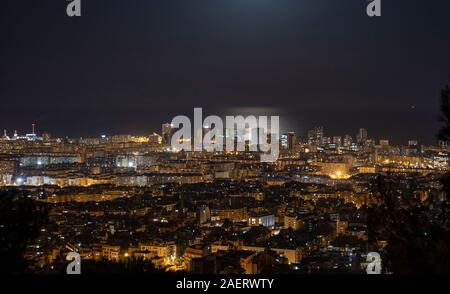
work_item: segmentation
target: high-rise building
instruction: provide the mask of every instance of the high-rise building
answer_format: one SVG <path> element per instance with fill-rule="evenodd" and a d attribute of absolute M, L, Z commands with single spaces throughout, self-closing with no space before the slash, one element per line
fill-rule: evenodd
<path fill-rule="evenodd" d="M 284 149 L 293 150 L 296 143 L 296 137 L 294 132 L 290 132 L 288 133 L 282 134 L 280 139 L 281 145 L 282 148 Z"/>
<path fill-rule="evenodd" d="M 308 144 L 311 145 L 322 145 L 323 143 L 324 130 L 323 127 L 315 127 L 314 129 L 309 131 L 308 134 Z"/>
<path fill-rule="evenodd" d="M 345 135 L 343 141 L 343 145 L 345 148 L 349 148 L 352 144 L 353 143 L 353 139 L 352 136 L 348 135 Z"/>
<path fill-rule="evenodd" d="M 288 135 L 288 146 L 289 150 L 293 150 L 296 144 L 297 144 L 297 140 L 296 136 L 294 132 L 289 132 Z"/>
<path fill-rule="evenodd" d="M 332 138 L 328 136 L 324 136 L 322 139 L 322 143 L 321 143 L 322 145 L 327 146 L 332 143 Z"/>
<path fill-rule="evenodd" d="M 366 141 L 368 138 L 368 133 L 366 129 L 362 128 L 360 128 L 356 136 L 357 143 L 360 145 L 363 145 Z"/>
<path fill-rule="evenodd" d="M 280 137 L 280 144 L 282 149 L 287 149 L 288 147 L 288 135 L 286 134 L 282 134 Z"/>
<path fill-rule="evenodd" d="M 333 144 L 335 144 L 337 148 L 341 147 L 342 145 L 342 137 L 340 136 L 334 136 L 333 139 Z"/>
<path fill-rule="evenodd" d="M 171 124 L 169 123 L 166 123 L 162 124 L 162 140 L 163 144 L 171 144 L 171 138 L 173 133 L 173 129 Z"/>

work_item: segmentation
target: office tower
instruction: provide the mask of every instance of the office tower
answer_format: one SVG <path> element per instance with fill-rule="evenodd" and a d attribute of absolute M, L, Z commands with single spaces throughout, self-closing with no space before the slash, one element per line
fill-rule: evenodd
<path fill-rule="evenodd" d="M 288 132 L 290 133 L 286 133 L 282 134 L 280 138 L 281 146 L 284 149 L 293 150 L 296 143 L 296 137 L 294 132 Z"/>
<path fill-rule="evenodd" d="M 282 134 L 280 138 L 280 144 L 282 149 L 288 149 L 288 135 L 286 134 Z"/>
<path fill-rule="evenodd" d="M 308 144 L 311 145 L 322 145 L 323 141 L 324 131 L 323 127 L 315 127 L 314 129 L 309 131 L 308 134 Z"/>
<path fill-rule="evenodd" d="M 332 138 L 328 136 L 324 136 L 322 139 L 322 143 L 321 143 L 322 145 L 327 146 L 332 143 Z"/>
<path fill-rule="evenodd" d="M 163 144 L 170 145 L 171 143 L 171 137 L 173 133 L 173 129 L 171 124 L 169 123 L 165 123 L 163 124 L 162 125 L 162 140 Z"/>
<path fill-rule="evenodd" d="M 334 136 L 333 139 L 333 145 L 334 143 L 337 148 L 338 146 L 338 148 L 342 146 L 342 137 L 340 136 Z"/>
<path fill-rule="evenodd" d="M 343 141 L 343 146 L 347 148 L 351 146 L 353 142 L 353 140 L 352 136 L 348 135 L 345 135 Z"/>
<path fill-rule="evenodd" d="M 363 145 L 366 141 L 368 138 L 368 134 L 366 129 L 362 128 L 360 128 L 356 136 L 357 143 L 360 145 Z"/>
<path fill-rule="evenodd" d="M 289 150 L 293 150 L 294 148 L 297 143 L 297 139 L 294 132 L 289 132 L 288 135 L 288 146 Z"/>

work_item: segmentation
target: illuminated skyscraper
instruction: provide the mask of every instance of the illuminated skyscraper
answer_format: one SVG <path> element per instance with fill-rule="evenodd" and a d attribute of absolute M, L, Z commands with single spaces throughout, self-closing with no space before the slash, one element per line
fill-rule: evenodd
<path fill-rule="evenodd" d="M 171 144 L 171 137 L 173 133 L 173 129 L 171 124 L 169 123 L 166 123 L 162 124 L 162 140 L 163 144 Z"/>
<path fill-rule="evenodd" d="M 311 145 L 322 145 L 323 141 L 324 131 L 323 127 L 315 127 L 314 129 L 309 131 L 308 134 L 308 144 Z"/>
<path fill-rule="evenodd" d="M 357 143 L 360 145 L 363 145 L 366 141 L 368 138 L 368 134 L 366 129 L 362 128 L 360 128 L 356 136 Z"/>
<path fill-rule="evenodd" d="M 352 136 L 348 135 L 345 135 L 343 141 L 343 145 L 345 148 L 349 148 L 352 144 L 353 143 L 353 139 Z"/>
<path fill-rule="evenodd" d="M 334 136 L 333 139 L 333 144 L 337 145 L 335 146 L 337 147 L 341 147 L 342 145 L 342 137 L 340 136 Z"/>
<path fill-rule="evenodd" d="M 293 150 L 296 143 L 296 137 L 294 132 L 290 132 L 288 133 L 282 134 L 280 139 L 281 143 L 281 147 L 284 149 Z"/>

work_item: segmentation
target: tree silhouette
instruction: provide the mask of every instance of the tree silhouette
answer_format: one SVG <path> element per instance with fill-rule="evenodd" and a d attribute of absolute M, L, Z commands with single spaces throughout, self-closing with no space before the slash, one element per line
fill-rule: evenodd
<path fill-rule="evenodd" d="M 443 124 L 439 133 L 438 137 L 440 140 L 448 142 L 450 139 L 450 88 L 447 84 L 441 91 L 441 106 L 440 104 L 441 115 L 440 120 Z M 443 204 L 442 214 L 441 218 L 445 220 L 445 225 L 447 229 L 450 229 L 450 174 L 448 171 L 446 175 L 441 181 L 446 198 Z"/>
<path fill-rule="evenodd" d="M 387 241 L 387 245 L 384 249 L 382 254 L 383 266 L 386 272 L 401 273 L 450 273 L 449 231 L 445 225 L 440 212 L 435 206 L 442 202 L 435 197 L 431 197 L 423 201 L 414 196 L 414 186 L 406 190 L 400 186 L 401 176 L 388 174 L 379 174 L 374 187 L 375 197 L 378 203 L 368 208 L 368 225 L 370 241 L 374 242 L 382 240 Z"/>
<path fill-rule="evenodd" d="M 416 184 L 412 179 L 405 188 L 400 186 L 401 176 L 388 173 L 378 175 L 372 186 L 376 204 L 368 207 L 368 218 L 369 238 L 373 245 L 378 240 L 387 240 L 387 245 L 383 251 L 383 263 L 385 271 L 396 273 L 450 273 L 450 246 L 449 213 L 450 177 L 448 173 L 441 178 L 443 194 L 430 195 L 425 201 L 414 195 Z M 450 137 L 450 110 L 449 105 L 450 89 L 447 85 L 441 92 L 441 120 L 443 124 L 438 136 L 440 140 L 448 141 Z"/>
<path fill-rule="evenodd" d="M 27 265 L 24 255 L 28 242 L 34 239 L 38 236 L 40 228 L 47 220 L 47 210 L 44 205 L 40 205 L 30 198 L 27 193 L 17 189 L 12 189 L 0 192 L 0 259 L 2 264 L 0 273 L 26 273 Z"/>

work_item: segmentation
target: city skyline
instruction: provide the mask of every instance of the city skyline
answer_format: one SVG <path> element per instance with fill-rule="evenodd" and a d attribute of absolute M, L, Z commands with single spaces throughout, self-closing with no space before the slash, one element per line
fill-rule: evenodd
<path fill-rule="evenodd" d="M 110 287 L 125 293 L 141 282 L 152 289 L 270 289 L 279 291 L 286 286 L 303 285 L 302 276 L 318 275 L 309 280 L 317 291 L 324 285 L 338 286 L 329 276 L 336 275 L 346 288 L 362 289 L 344 276 L 384 274 L 392 284 L 397 274 L 450 274 L 450 0 L 395 0 L 153 0 L 5 0 L 0 11 L 0 110 L 0 273 L 19 277 L 14 286 L 43 284 L 61 289 L 89 288 L 67 277 L 71 275 L 91 276 L 104 293 Z M 98 274 L 113 274 L 111 282 L 98 278 Z"/>
<path fill-rule="evenodd" d="M 36 131 L 37 126 L 35 123 L 31 124 L 31 128 L 27 131 L 22 132 L 16 128 L 9 130 L 4 128 L 0 139 L 7 139 L 12 140 L 19 139 L 27 139 L 34 140 L 37 138 L 42 141 L 42 135 L 50 136 L 53 139 L 58 138 L 62 139 L 67 138 L 71 139 L 106 138 L 110 138 L 116 136 L 126 135 L 130 136 L 145 137 L 157 135 L 164 139 L 164 125 L 171 125 L 167 121 L 166 123 L 162 123 L 159 130 L 150 131 L 146 133 L 142 132 L 120 133 L 113 133 L 104 132 L 91 136 L 69 136 L 65 135 L 61 136 L 56 135 L 50 131 L 46 130 L 40 130 Z M 355 143 L 361 130 L 368 132 L 367 128 L 361 127 L 356 128 L 354 132 L 335 133 L 331 134 L 327 129 L 322 126 L 316 126 L 301 133 L 296 132 L 292 130 L 280 131 L 280 140 L 282 140 L 281 136 L 286 134 L 293 133 L 298 143 L 303 144 L 309 144 L 309 133 L 316 128 L 322 128 L 322 137 L 330 140 L 330 143 L 334 143 L 334 139 L 338 137 L 343 140 L 346 136 L 350 136 Z M 411 141 L 417 141 L 421 145 L 438 146 L 440 141 L 436 135 L 434 142 L 429 142 L 416 137 L 412 137 L 402 142 L 399 142 L 398 138 L 391 138 L 386 136 L 374 137 L 371 135 L 366 137 L 371 140 L 376 144 L 382 141 L 388 141 L 393 145 L 402 146 L 400 145 L 406 146 Z"/>

